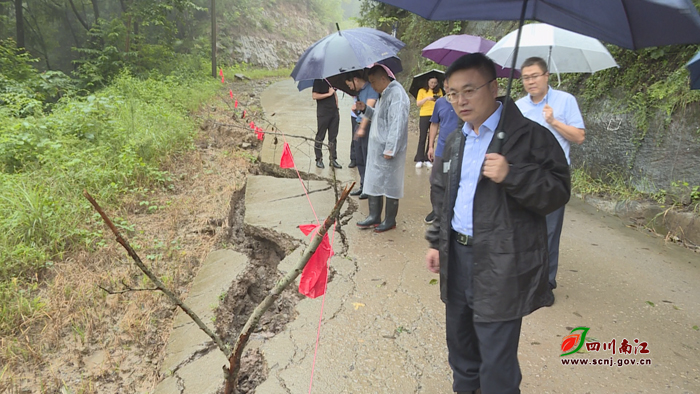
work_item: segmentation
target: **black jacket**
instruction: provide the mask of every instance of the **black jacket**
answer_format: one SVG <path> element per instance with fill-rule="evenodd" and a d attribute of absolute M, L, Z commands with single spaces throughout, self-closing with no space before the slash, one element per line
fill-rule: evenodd
<path fill-rule="evenodd" d="M 566 204 L 570 196 L 570 177 L 568 164 L 559 143 L 549 130 L 523 116 L 512 100 L 506 108 L 505 129 L 506 137 L 503 142 L 502 153 L 510 164 L 509 173 L 500 185 L 481 175 L 474 197 L 473 219 L 475 264 L 473 271 L 473 300 L 474 320 L 478 322 L 491 322 L 512 320 L 526 315 L 541 307 L 553 304 L 553 295 L 548 284 L 548 248 L 545 216 Z M 433 178 L 433 186 L 436 198 L 433 203 L 437 218 L 425 235 L 431 247 L 440 250 L 440 280 L 441 300 L 447 302 L 447 279 L 450 243 L 452 234 L 451 223 L 460 180 L 465 140 L 464 134 L 459 130 L 448 137 L 443 154 L 444 163 Z M 488 151 L 493 150 L 494 137 Z"/>

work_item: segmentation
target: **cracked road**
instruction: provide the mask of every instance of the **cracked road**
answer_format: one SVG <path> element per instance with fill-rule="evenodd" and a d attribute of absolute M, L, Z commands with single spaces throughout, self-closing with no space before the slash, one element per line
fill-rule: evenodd
<path fill-rule="evenodd" d="M 561 245 L 559 288 L 555 290 L 556 302 L 552 307 L 539 310 L 524 319 L 519 351 L 523 376 L 522 393 L 700 393 L 700 304 L 700 259 L 697 254 L 625 225 L 619 220 L 588 205 L 574 197 L 567 207 Z M 297 305 L 298 317 L 279 335 L 256 343 L 264 353 L 269 373 L 268 379 L 257 388 L 257 394 L 300 393 L 451 393 L 451 372 L 447 362 L 444 326 L 444 306 L 439 300 L 437 276 L 426 271 L 424 263 L 426 248 L 423 219 L 429 211 L 427 169 L 415 169 L 409 161 L 406 173 L 406 195 L 400 202 L 397 229 L 380 235 L 358 229 L 353 224 L 367 215 L 367 202 L 363 201 L 344 230 L 349 247 L 346 255 L 335 255 L 330 263 L 334 274 L 325 299 L 305 299 Z M 314 136 L 316 108 L 309 91 L 298 92 L 291 80 L 273 84 L 262 96 L 263 106 L 286 132 Z M 648 343 L 649 355 L 613 354 L 609 351 L 577 353 L 567 358 L 597 360 L 651 359 L 651 365 L 563 365 L 560 348 L 563 338 L 576 326 L 590 327 L 589 339 L 605 343 L 635 338 Z M 360 179 L 354 170 L 347 168 L 350 137 L 349 98 L 341 98 L 341 124 L 338 147 L 339 161 L 345 168 L 336 172 L 340 180 Z M 312 148 L 299 144 L 294 156 L 300 169 L 328 177 L 331 169 L 318 170 L 314 168 Z M 322 305 L 323 317 L 311 391 L 310 384 L 318 324 Z M 264 162 L 278 162 L 281 148 L 262 154 Z M 417 130 L 410 130 L 409 152 L 416 149 Z"/>

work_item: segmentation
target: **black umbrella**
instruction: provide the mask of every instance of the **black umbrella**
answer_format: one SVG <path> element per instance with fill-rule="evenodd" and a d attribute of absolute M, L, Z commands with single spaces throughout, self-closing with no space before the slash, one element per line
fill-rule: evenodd
<path fill-rule="evenodd" d="M 664 45 L 700 43 L 700 15 L 691 0 L 481 0 L 377 0 L 409 11 L 430 20 L 520 20 L 516 43 L 520 42 L 521 30 L 525 19 L 536 20 L 579 33 L 590 36 L 630 49 Z M 494 147 L 496 152 L 500 152 L 501 144 L 506 135 L 502 129 L 503 122 L 499 122 Z M 509 103 L 513 75 L 512 72 L 507 85 L 505 107 Z M 511 71 L 516 68 L 516 61 L 519 47 L 515 46 Z"/>
<path fill-rule="evenodd" d="M 420 74 L 414 76 L 411 85 L 409 89 L 410 94 L 417 98 L 418 93 L 421 88 L 425 88 L 428 84 L 428 80 L 432 78 L 438 78 L 438 85 L 442 91 L 442 86 L 445 76 L 445 72 L 438 70 L 434 69 L 427 72 Z"/>

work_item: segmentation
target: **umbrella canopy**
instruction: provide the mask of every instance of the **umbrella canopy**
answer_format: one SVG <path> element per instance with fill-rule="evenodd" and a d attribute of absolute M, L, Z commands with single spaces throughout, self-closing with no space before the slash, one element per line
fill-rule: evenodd
<path fill-rule="evenodd" d="M 345 82 L 345 77 L 346 73 L 342 73 L 326 78 L 326 79 L 331 86 L 352 96 L 357 96 L 359 92 L 356 91 L 349 88 Z M 379 61 L 375 64 L 379 64 L 388 68 L 388 74 L 392 77 L 403 70 L 401 60 L 397 56 L 393 56 Z M 297 87 L 299 91 L 312 87 L 314 80 L 303 80 L 298 82 Z M 363 79 L 367 80 L 367 72 L 369 67 L 374 66 L 369 64 L 368 68 L 363 69 Z"/>
<path fill-rule="evenodd" d="M 427 72 L 420 74 L 414 76 L 411 85 L 409 89 L 410 94 L 417 98 L 418 92 L 421 88 L 425 88 L 429 79 L 434 78 L 438 78 L 438 85 L 442 90 L 442 85 L 445 77 L 444 72 L 439 70 L 434 69 Z"/>
<path fill-rule="evenodd" d="M 405 44 L 396 38 L 378 30 L 369 28 L 356 28 L 336 32 L 318 41 L 309 47 L 301 56 L 291 74 L 295 81 L 319 79 L 345 72 L 363 69 L 368 65 L 395 55 Z"/>
<path fill-rule="evenodd" d="M 592 73 L 605 69 L 618 66 L 614 59 L 602 43 L 596 39 L 546 24 L 536 24 L 523 25 L 517 58 L 515 62 L 517 69 L 528 57 L 540 57 L 546 61 L 550 70 L 559 73 L 581 72 Z M 499 64 L 503 65 L 512 64 L 517 35 L 517 30 L 508 34 L 491 48 L 486 55 Z"/>
<path fill-rule="evenodd" d="M 456 59 L 466 54 L 475 53 L 487 53 L 496 43 L 491 40 L 476 36 L 462 34 L 460 35 L 451 35 L 443 37 L 426 46 L 422 51 L 422 56 L 434 61 L 438 64 L 446 66 L 450 66 Z M 502 77 L 507 78 L 510 74 L 510 69 L 505 67 L 497 66 L 497 77 Z M 516 73 L 517 78 L 520 73 Z"/>
<path fill-rule="evenodd" d="M 700 41 L 700 15 L 691 0 L 528 0 L 523 19 L 536 20 L 599 39 L 629 49 L 635 49 L 654 46 L 696 43 Z M 431 20 L 519 20 L 524 0 L 377 0 L 383 3 L 390 4 L 409 11 Z"/>
<path fill-rule="evenodd" d="M 690 73 L 690 85 L 691 89 L 700 89 L 700 51 L 686 64 L 686 66 Z"/>

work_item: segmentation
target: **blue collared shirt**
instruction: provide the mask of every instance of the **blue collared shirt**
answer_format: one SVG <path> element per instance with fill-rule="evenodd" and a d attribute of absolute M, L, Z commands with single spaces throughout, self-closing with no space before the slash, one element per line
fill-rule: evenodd
<path fill-rule="evenodd" d="M 373 99 L 378 100 L 379 96 L 377 92 L 374 90 L 369 82 L 366 82 L 364 86 L 359 91 L 357 99 L 362 102 L 366 104 L 369 99 Z"/>
<path fill-rule="evenodd" d="M 435 156 L 442 157 L 442 154 L 447 137 L 457 128 L 459 119 L 452 106 L 443 95 L 435 103 L 435 107 L 432 115 L 430 119 L 430 123 L 439 123 L 439 132 L 435 150 Z"/>
<path fill-rule="evenodd" d="M 462 161 L 461 176 L 451 224 L 453 230 L 468 235 L 473 236 L 473 221 L 474 197 L 478 181 L 482 172 L 482 166 L 485 159 L 485 155 L 494 135 L 499 122 L 502 110 L 502 105 L 499 101 L 499 108 L 481 125 L 478 136 L 474 131 L 472 127 L 469 123 L 465 123 L 462 129 L 466 139 L 464 149 L 462 153 Z"/>
<path fill-rule="evenodd" d="M 543 111 L 545 103 L 552 107 L 555 118 L 565 124 L 584 129 L 584 122 L 575 97 L 569 93 L 554 89 L 549 86 L 547 94 L 539 103 L 535 104 L 529 94 L 526 96 L 516 101 L 516 104 L 525 117 L 536 122 L 550 130 L 556 138 L 564 151 L 567 161 L 570 165 L 570 142 L 559 133 L 553 126 L 546 122 L 543 115 Z"/>

